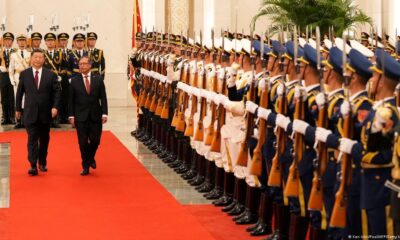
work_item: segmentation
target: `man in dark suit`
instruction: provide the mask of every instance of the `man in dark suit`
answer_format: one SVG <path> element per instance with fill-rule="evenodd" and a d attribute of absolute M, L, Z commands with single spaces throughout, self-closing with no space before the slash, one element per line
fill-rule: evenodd
<path fill-rule="evenodd" d="M 96 168 L 95 155 L 101 138 L 102 128 L 102 124 L 107 123 L 107 116 L 108 112 L 107 99 L 104 83 L 100 75 L 90 72 L 91 66 L 91 61 L 87 56 L 83 56 L 79 61 L 79 68 L 80 74 L 72 78 L 69 90 L 69 117 L 71 125 L 76 127 L 81 155 L 83 169 L 81 173 L 82 176 L 89 174 L 89 167 Z"/>
<path fill-rule="evenodd" d="M 47 170 L 47 151 L 50 137 L 49 135 L 51 119 L 57 116 L 60 99 L 60 89 L 57 81 L 57 77 L 54 73 L 43 67 L 45 60 L 44 52 L 38 49 L 34 49 L 31 54 L 31 67 L 21 72 L 16 97 L 16 118 L 21 119 L 22 103 L 23 96 L 25 95 L 24 110 L 24 120 L 28 135 L 28 159 L 31 165 L 31 167 L 27 173 L 33 176 L 38 174 L 37 163 L 39 160 L 39 169 L 45 173 Z"/>

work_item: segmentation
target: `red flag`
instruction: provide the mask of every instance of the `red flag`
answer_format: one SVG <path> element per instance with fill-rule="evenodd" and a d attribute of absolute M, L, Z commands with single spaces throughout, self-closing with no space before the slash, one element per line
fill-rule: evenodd
<path fill-rule="evenodd" d="M 132 48 L 135 47 L 135 41 L 136 33 L 138 32 L 142 32 L 142 27 L 140 11 L 139 4 L 138 0 L 134 0 L 133 13 L 133 21 L 132 38 Z"/>

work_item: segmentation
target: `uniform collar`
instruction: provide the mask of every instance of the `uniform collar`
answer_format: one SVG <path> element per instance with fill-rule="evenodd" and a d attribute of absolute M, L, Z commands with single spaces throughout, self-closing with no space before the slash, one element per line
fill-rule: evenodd
<path fill-rule="evenodd" d="M 318 84 L 314 84 L 307 87 L 306 88 L 307 93 L 311 92 L 311 91 L 315 90 L 320 87 L 320 86 L 319 82 Z"/>
<path fill-rule="evenodd" d="M 286 87 L 290 87 L 299 82 L 301 80 L 297 79 L 296 80 L 292 80 L 288 82 L 286 82 L 285 86 L 286 84 Z"/>
<path fill-rule="evenodd" d="M 350 101 L 352 101 L 361 96 L 367 96 L 367 92 L 366 90 L 362 90 L 358 92 L 350 97 Z"/>
<path fill-rule="evenodd" d="M 337 89 L 329 93 L 328 96 L 330 98 L 336 95 L 342 94 L 343 96 L 344 90 L 343 88 L 338 88 L 340 89 Z"/>

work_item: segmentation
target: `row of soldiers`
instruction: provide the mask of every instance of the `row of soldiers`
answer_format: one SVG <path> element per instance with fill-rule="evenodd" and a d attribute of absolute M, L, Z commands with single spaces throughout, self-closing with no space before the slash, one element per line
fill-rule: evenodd
<path fill-rule="evenodd" d="M 92 62 L 92 72 L 101 75 L 104 80 L 105 72 L 105 62 L 103 50 L 96 48 L 96 42 L 98 37 L 95 32 L 88 32 L 87 34 L 77 33 L 73 36 L 73 48 L 68 48 L 69 33 L 62 33 L 56 34 L 52 32 L 46 33 L 43 38 L 42 33 L 36 32 L 32 33 L 29 40 L 25 34 L 20 34 L 16 36 L 17 48 L 13 48 L 14 36 L 11 32 L 7 32 L 2 35 L 0 54 L 0 84 L 1 94 L 2 114 L 1 125 L 15 124 L 15 128 L 19 128 L 23 127 L 22 117 L 19 121 L 15 119 L 15 96 L 19 80 L 19 73 L 30 67 L 30 62 L 31 52 L 35 49 L 40 49 L 45 53 L 45 62 L 44 66 L 52 71 L 57 75 L 62 91 L 62 104 L 58 118 L 53 120 L 52 127 L 59 128 L 59 123 L 68 123 L 68 91 L 69 81 L 74 75 L 79 74 L 79 68 L 78 64 L 81 57 L 88 56 Z M 46 49 L 41 48 L 41 42 L 44 37 Z"/>
<path fill-rule="evenodd" d="M 220 206 L 238 224 L 253 224 L 246 229 L 252 236 L 269 235 L 267 239 L 345 239 L 368 237 L 387 237 L 400 236 L 400 163 L 398 158 L 400 154 L 399 123 L 400 89 L 399 36 L 394 47 L 385 41 L 379 42 L 378 38 L 363 33 L 361 42 L 328 34 L 322 40 L 318 28 L 311 38 L 297 33 L 297 28 L 285 41 L 282 33 L 277 41 L 257 35 L 232 34 L 226 31 L 219 38 L 203 41 L 201 36 L 194 40 L 180 35 L 155 33 L 137 33 L 138 47 L 133 49 L 130 64 L 130 73 L 139 111 L 137 129 L 131 133 L 192 185 L 216 206 Z"/>

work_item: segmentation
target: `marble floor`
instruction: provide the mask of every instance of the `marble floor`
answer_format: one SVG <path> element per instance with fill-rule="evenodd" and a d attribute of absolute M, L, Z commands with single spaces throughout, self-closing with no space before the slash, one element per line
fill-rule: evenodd
<path fill-rule="evenodd" d="M 159 159 L 142 144 L 130 135 L 130 132 L 135 128 L 136 108 L 132 106 L 131 99 L 125 100 L 121 100 L 109 99 L 109 116 L 108 121 L 104 126 L 104 130 L 110 130 L 143 165 L 164 187 L 168 191 L 182 204 L 204 204 L 211 202 L 207 200 L 177 174 Z M 0 144 L 0 208 L 9 207 L 9 170 L 10 146 L 7 142 L 6 144 Z M 15 131 L 11 126 L 0 126 L 0 132 L 9 131 Z M 70 125 L 62 125 L 61 131 L 71 129 Z M 21 131 L 25 130 L 17 130 Z"/>

